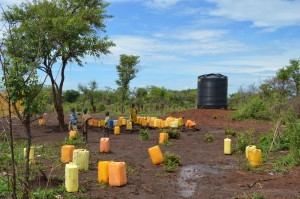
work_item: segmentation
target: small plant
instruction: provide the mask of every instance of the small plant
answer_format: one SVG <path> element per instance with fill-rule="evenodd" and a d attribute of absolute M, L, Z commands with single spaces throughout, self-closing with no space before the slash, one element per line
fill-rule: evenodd
<path fill-rule="evenodd" d="M 74 136 L 73 136 L 70 138 L 65 138 L 65 144 L 69 145 L 84 146 L 85 146 L 86 143 L 85 142 L 78 134 Z"/>
<path fill-rule="evenodd" d="M 236 131 L 233 129 L 225 129 L 225 135 L 234 137 L 235 135 L 236 137 Z"/>
<path fill-rule="evenodd" d="M 133 173 L 131 174 L 136 173 L 138 172 L 138 170 L 136 167 L 132 166 L 129 166 L 129 164 L 126 168 L 127 173 Z"/>
<path fill-rule="evenodd" d="M 277 162 L 273 165 L 273 169 L 278 172 L 281 172 L 287 170 L 289 168 L 297 166 L 298 163 L 297 162 L 294 158 L 292 154 L 290 152 L 289 154 L 281 156 L 280 158 L 275 161 Z"/>
<path fill-rule="evenodd" d="M 167 152 L 163 154 L 163 159 L 164 159 L 163 163 L 165 171 L 168 172 L 174 172 L 176 168 L 180 165 L 180 157 L 176 155 L 169 152 Z"/>
<path fill-rule="evenodd" d="M 142 141 L 149 140 L 149 134 L 148 129 L 140 129 L 139 134 L 139 140 Z"/>
<path fill-rule="evenodd" d="M 206 134 L 205 134 L 204 138 L 204 142 L 213 142 L 214 140 L 214 138 L 212 134 L 208 133 Z"/>
<path fill-rule="evenodd" d="M 169 140 L 165 140 L 161 145 L 166 146 L 172 146 L 172 144 Z"/>
<path fill-rule="evenodd" d="M 106 183 L 103 182 L 99 184 L 99 187 L 102 189 L 107 188 L 109 185 Z"/>
<path fill-rule="evenodd" d="M 249 145 L 253 145 L 254 143 L 254 131 L 253 129 L 249 129 L 249 130 L 238 132 L 237 135 L 235 150 L 238 152 L 240 152 L 244 153 L 247 146 Z"/>
<path fill-rule="evenodd" d="M 164 131 L 167 131 L 165 132 L 169 134 L 169 138 L 172 139 L 179 139 L 181 135 L 181 134 L 180 130 L 176 129 L 173 129 L 171 128 Z"/>

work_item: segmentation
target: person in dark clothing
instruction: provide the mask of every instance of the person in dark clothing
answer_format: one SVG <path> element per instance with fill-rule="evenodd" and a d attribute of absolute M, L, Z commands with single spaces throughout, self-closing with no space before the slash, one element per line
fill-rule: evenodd
<path fill-rule="evenodd" d="M 82 128 L 83 138 L 86 143 L 88 140 L 88 132 L 87 134 L 88 130 L 88 121 L 93 118 L 88 114 L 87 115 L 87 110 L 86 108 L 83 110 L 82 121 L 83 122 L 82 126 L 83 124 Z"/>
<path fill-rule="evenodd" d="M 110 123 L 110 119 L 108 110 L 105 114 L 106 118 L 105 116 L 104 132 L 104 137 L 109 137 Z"/>

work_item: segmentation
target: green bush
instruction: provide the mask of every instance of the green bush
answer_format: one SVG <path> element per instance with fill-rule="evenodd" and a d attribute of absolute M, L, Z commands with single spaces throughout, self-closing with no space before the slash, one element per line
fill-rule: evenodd
<path fill-rule="evenodd" d="M 162 132 L 164 132 L 168 133 L 170 139 L 179 139 L 181 135 L 181 134 L 180 130 L 176 129 L 174 129 L 170 128 L 170 129 L 163 130 Z"/>
<path fill-rule="evenodd" d="M 230 136 L 234 136 L 232 137 L 236 136 L 236 130 L 232 129 L 225 129 L 225 135 Z"/>
<path fill-rule="evenodd" d="M 294 162 L 295 162 L 295 165 L 299 165 L 300 163 L 300 120 L 298 119 L 288 123 L 285 129 L 285 131 L 283 131 L 283 135 L 280 141 L 282 145 L 285 144 L 284 146 L 289 146 L 290 151 L 289 152 L 292 157 Z"/>
<path fill-rule="evenodd" d="M 149 136 L 148 129 L 140 129 L 139 132 L 139 140 L 142 141 L 149 140 Z"/>
<path fill-rule="evenodd" d="M 172 146 L 172 144 L 169 140 L 165 140 L 161 145 L 166 146 Z"/>
<path fill-rule="evenodd" d="M 276 161 L 274 165 L 273 163 L 273 170 L 277 172 L 279 172 L 286 171 L 287 167 L 291 168 L 292 167 L 298 166 L 299 162 L 296 161 L 292 154 L 289 153 L 289 154 L 284 155 L 279 157 Z"/>
<path fill-rule="evenodd" d="M 257 96 L 255 96 L 245 103 L 243 103 L 238 106 L 238 110 L 237 110 L 232 113 L 232 118 L 235 120 L 258 119 L 270 119 L 270 115 L 268 111 L 269 111 L 267 107 L 268 107 L 265 101 Z"/>
<path fill-rule="evenodd" d="M 208 134 L 205 134 L 204 138 L 204 142 L 213 142 L 214 140 L 214 138 L 212 134 L 206 133 Z"/>
<path fill-rule="evenodd" d="M 173 154 L 169 152 L 165 152 L 163 155 L 163 162 L 164 168 L 166 172 L 174 172 L 176 168 L 180 165 L 180 157 L 177 155 Z"/>
<path fill-rule="evenodd" d="M 241 152 L 244 153 L 247 146 L 249 145 L 253 145 L 254 143 L 254 130 L 252 129 L 248 129 L 250 130 L 242 131 L 237 133 L 236 144 L 235 149 L 237 152 Z"/>
<path fill-rule="evenodd" d="M 86 144 L 84 140 L 77 134 L 78 135 L 73 136 L 70 138 L 65 138 L 65 144 L 70 145 L 81 146 L 85 146 Z"/>

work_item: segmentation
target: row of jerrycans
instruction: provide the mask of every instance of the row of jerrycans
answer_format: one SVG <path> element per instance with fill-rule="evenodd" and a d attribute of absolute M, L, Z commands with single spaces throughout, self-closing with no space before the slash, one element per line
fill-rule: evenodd
<path fill-rule="evenodd" d="M 130 121 L 126 120 L 126 118 L 122 117 L 121 117 L 116 120 L 111 120 L 110 122 L 110 126 L 123 126 L 128 125 L 126 124 Z M 90 120 L 89 121 L 89 126 L 100 127 L 104 127 L 105 123 L 106 122 L 102 119 L 103 120 L 92 119 Z"/>
<path fill-rule="evenodd" d="M 89 152 L 84 149 L 75 149 L 75 146 L 73 145 L 65 145 L 61 147 L 61 162 L 64 163 L 73 162 L 77 163 L 83 166 L 79 166 L 79 169 L 82 170 L 88 170 L 88 166 Z M 110 143 L 109 138 L 101 138 L 100 140 L 100 144 L 99 151 L 102 153 L 109 153 L 110 149 Z M 88 164 L 83 164 L 83 162 L 87 163 Z"/>
<path fill-rule="evenodd" d="M 156 128 L 162 128 L 171 127 L 175 128 L 179 127 L 183 125 L 183 120 L 184 119 L 180 118 L 169 117 L 165 119 L 167 120 L 159 119 L 156 117 L 138 117 L 137 119 L 137 123 L 144 127 L 148 125 L 148 126 Z"/>
<path fill-rule="evenodd" d="M 255 167 L 261 165 L 262 161 L 262 153 L 260 149 L 257 149 L 255 145 L 250 145 L 246 147 L 245 152 L 246 158 L 248 162 L 248 163 L 251 167 Z M 231 139 L 227 138 L 225 139 L 224 140 L 224 154 L 232 154 L 232 146 Z"/>
<path fill-rule="evenodd" d="M 101 183 L 106 183 L 110 185 L 111 186 L 122 186 L 128 183 L 127 182 L 126 166 L 125 162 L 102 161 L 99 161 L 98 164 L 98 182 Z M 65 165 L 65 187 L 68 193 L 69 192 L 78 192 L 79 184 L 79 169 L 80 171 L 78 164 L 73 162 L 71 162 Z"/>

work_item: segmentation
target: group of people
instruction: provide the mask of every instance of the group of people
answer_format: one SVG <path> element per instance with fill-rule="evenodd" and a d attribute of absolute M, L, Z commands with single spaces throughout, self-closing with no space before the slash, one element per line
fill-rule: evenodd
<path fill-rule="evenodd" d="M 88 121 L 93 118 L 87 112 L 87 108 L 85 108 L 83 109 L 82 122 L 82 133 L 84 141 L 87 142 L 88 140 Z M 75 108 L 71 108 L 71 112 L 69 115 L 69 131 L 73 130 L 78 131 L 77 127 L 78 123 L 78 113 L 75 112 Z M 107 110 L 105 114 L 104 127 L 104 137 L 109 137 L 110 121 L 109 113 Z M 137 110 L 134 105 L 135 104 L 132 104 L 130 112 L 130 117 L 132 124 L 137 123 Z"/>

